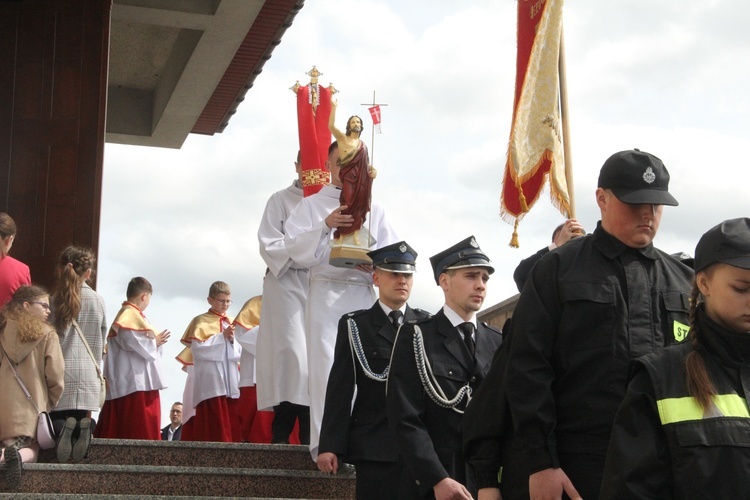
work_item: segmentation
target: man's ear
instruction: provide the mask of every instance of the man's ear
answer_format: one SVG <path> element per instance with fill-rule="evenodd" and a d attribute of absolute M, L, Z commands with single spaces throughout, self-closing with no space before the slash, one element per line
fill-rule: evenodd
<path fill-rule="evenodd" d="M 601 188 L 597 188 L 595 195 L 597 204 L 600 210 L 605 210 L 608 202 L 609 197 L 609 193 L 605 189 Z"/>
<path fill-rule="evenodd" d="M 450 276 L 446 273 L 441 273 L 438 279 L 439 286 L 445 291 L 447 291 L 449 287 L 450 280 Z"/>

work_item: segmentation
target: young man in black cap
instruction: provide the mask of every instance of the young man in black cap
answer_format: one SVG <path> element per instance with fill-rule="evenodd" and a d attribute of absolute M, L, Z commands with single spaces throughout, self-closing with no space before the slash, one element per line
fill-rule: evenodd
<path fill-rule="evenodd" d="M 389 425 L 394 432 L 405 468 L 402 473 L 397 498 L 472 498 L 470 491 L 475 491 L 463 460 L 461 430 L 463 410 L 472 391 L 478 387 L 490 366 L 492 357 L 502 340 L 502 333 L 484 324 L 477 324 L 475 315 L 484 302 L 488 278 L 495 270 L 472 236 L 430 258 L 436 282 L 444 292 L 445 306 L 428 321 L 407 321 L 400 331 L 394 348 L 387 386 L 387 410 Z"/>
<path fill-rule="evenodd" d="M 545 256 L 534 266 L 514 312 L 507 368 L 486 384 L 503 382 L 515 430 L 509 462 L 502 464 L 502 498 L 560 498 L 563 492 L 572 498 L 598 498 L 605 457 L 615 413 L 625 393 L 629 365 L 632 359 L 685 339 L 688 328 L 688 302 L 693 274 L 691 269 L 652 245 L 660 223 L 663 206 L 679 204 L 668 191 L 669 174 L 659 158 L 636 149 L 613 154 L 601 168 L 596 198 L 602 217 L 592 235 L 576 238 Z M 499 498 L 500 490 L 483 490 L 483 498 L 495 498 Z M 479 487 L 501 487 L 496 481 Z"/>
<path fill-rule="evenodd" d="M 380 499 L 395 498 L 400 468 L 395 440 L 388 426 L 385 411 L 385 384 L 388 373 L 392 348 L 398 329 L 404 321 L 421 321 L 431 316 L 427 312 L 409 307 L 407 303 L 411 292 L 417 254 L 406 242 L 402 241 L 367 253 L 372 260 L 374 285 L 379 288 L 379 299 L 370 309 L 357 311 L 344 315 L 339 322 L 333 363 L 328 381 L 317 463 L 321 471 L 336 474 L 343 459 L 356 466 L 356 499 Z M 352 405 L 356 386 L 356 398 Z"/>

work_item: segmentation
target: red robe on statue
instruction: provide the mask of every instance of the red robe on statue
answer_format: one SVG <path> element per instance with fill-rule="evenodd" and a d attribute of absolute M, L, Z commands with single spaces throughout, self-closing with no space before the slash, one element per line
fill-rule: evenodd
<path fill-rule="evenodd" d="M 338 163 L 341 167 L 339 177 L 342 183 L 340 199 L 340 204 L 349 207 L 342 212 L 353 216 L 353 224 L 349 227 L 338 227 L 334 235 L 335 238 L 356 232 L 362 227 L 367 214 L 370 210 L 372 180 L 369 169 L 369 158 L 367 148 L 364 142 L 360 141 L 360 145 L 349 158 L 341 158 Z"/>

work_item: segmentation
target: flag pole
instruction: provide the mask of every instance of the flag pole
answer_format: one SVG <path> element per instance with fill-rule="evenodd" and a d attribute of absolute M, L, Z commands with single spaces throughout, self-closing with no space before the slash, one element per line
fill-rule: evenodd
<path fill-rule="evenodd" d="M 373 179 L 375 178 L 375 174 L 377 171 L 374 167 L 374 156 L 375 148 L 374 144 L 375 130 L 375 123 L 373 123 L 372 130 L 371 138 L 370 157 L 370 161 L 369 165 Z M 367 103 L 361 103 L 362 106 L 388 106 L 388 104 L 378 104 L 376 100 L 376 92 L 377 91 L 373 90 L 373 99 L 371 104 Z M 372 220 L 369 218 L 369 226 L 368 230 L 371 231 Z M 361 124 L 364 125 L 364 123 Z"/>
<path fill-rule="evenodd" d="M 570 204 L 570 209 L 568 215 L 569 218 L 575 218 L 575 203 L 573 173 L 573 165 L 571 148 L 568 103 L 565 50 L 563 26 L 561 26 L 558 67 L 560 94 L 560 109 L 562 126 L 563 146 L 566 180 Z"/>
<path fill-rule="evenodd" d="M 375 127 L 374 125 L 370 128 L 372 129 L 371 136 L 371 164 L 373 167 L 375 163 L 374 160 L 375 145 L 374 147 L 375 138 L 374 140 L 375 134 Z M 373 90 L 373 105 L 375 105 L 376 101 L 376 92 L 377 91 Z"/>

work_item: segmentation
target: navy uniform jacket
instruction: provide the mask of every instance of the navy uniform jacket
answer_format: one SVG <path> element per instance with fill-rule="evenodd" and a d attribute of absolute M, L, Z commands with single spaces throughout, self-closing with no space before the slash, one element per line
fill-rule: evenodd
<path fill-rule="evenodd" d="M 354 355 L 349 341 L 348 322 L 350 318 L 356 322 L 366 359 L 372 373 L 381 374 L 389 364 L 396 331 L 377 300 L 370 309 L 357 311 L 344 315 L 339 322 L 333 362 L 327 385 L 325 405 L 320 437 L 319 453 L 332 452 L 350 462 L 365 461 L 397 461 L 398 454 L 392 434 L 388 428 L 385 410 L 385 383 L 372 380 L 365 375 L 361 365 Z M 429 313 L 418 309 L 412 309 L 407 305 L 403 321 L 429 318 Z M 356 385 L 357 393 L 353 408 L 351 404 Z"/>
<path fill-rule="evenodd" d="M 400 491 L 399 498 L 409 498 L 430 496 L 434 485 L 446 477 L 450 477 L 470 487 L 462 452 L 462 414 L 451 409 L 438 406 L 426 393 L 417 369 L 413 344 L 415 325 L 422 329 L 425 351 L 436 380 L 448 399 L 452 399 L 467 382 L 474 390 L 479 386 L 488 370 L 495 352 L 502 342 L 502 333 L 484 324 L 478 324 L 475 338 L 476 362 L 465 345 L 462 336 L 445 315 L 442 309 L 433 318 L 419 323 L 409 322 L 402 326 L 394 348 L 387 390 L 387 410 L 390 427 L 394 430 L 400 453 L 407 469 Z M 467 402 L 465 397 L 457 408 L 463 410 Z"/>

